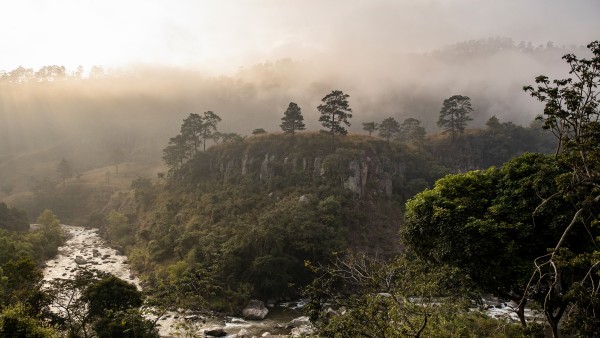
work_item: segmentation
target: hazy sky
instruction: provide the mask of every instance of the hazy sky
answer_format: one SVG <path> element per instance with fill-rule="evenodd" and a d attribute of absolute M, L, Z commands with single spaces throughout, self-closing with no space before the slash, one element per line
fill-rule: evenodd
<path fill-rule="evenodd" d="M 536 45 L 552 41 L 556 44 L 585 44 L 600 37 L 600 1 L 595 0 L 350 0 L 67 0 L 21 0 L 2 2 L 0 6 L 0 69 L 9 70 L 21 65 L 34 68 L 55 63 L 73 69 L 80 64 L 87 68 L 93 65 L 116 67 L 139 63 L 198 67 L 217 71 L 234 70 L 241 66 L 286 57 L 301 60 L 320 57 L 350 57 L 369 62 L 384 54 L 427 51 L 460 41 L 497 36 L 509 37 L 517 41 L 531 41 Z"/>

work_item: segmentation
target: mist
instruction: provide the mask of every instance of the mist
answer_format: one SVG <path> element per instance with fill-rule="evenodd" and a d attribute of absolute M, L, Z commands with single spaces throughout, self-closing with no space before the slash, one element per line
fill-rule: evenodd
<path fill-rule="evenodd" d="M 271 133 L 279 131 L 280 120 L 289 102 L 296 102 L 302 109 L 308 130 L 320 130 L 317 107 L 322 97 L 337 88 L 349 94 L 354 116 L 350 131 L 361 132 L 362 122 L 379 121 L 389 116 L 402 120 L 411 116 L 422 120 L 429 132 L 436 132 L 438 113 L 444 99 L 455 94 L 470 95 L 475 109 L 472 127 L 482 126 L 492 114 L 503 120 L 527 125 L 540 111 L 540 107 L 522 91 L 522 86 L 533 82 L 534 77 L 540 74 L 567 74 L 560 57 L 567 52 L 585 52 L 581 47 L 536 46 L 528 49 L 506 38 L 491 38 L 451 45 L 428 53 L 401 55 L 393 62 L 358 64 L 353 61 L 298 61 L 291 59 L 268 61 L 244 68 L 229 76 L 216 76 L 180 67 L 133 67 L 94 77 L 41 81 L 33 79 L 25 83 L 1 82 L 1 155 L 8 155 L 73 137 L 89 140 L 107 139 L 111 142 L 123 137 L 140 138 L 140 142 L 151 140 L 158 147 L 167 143 L 169 137 L 178 133 L 181 122 L 187 115 L 211 110 L 222 116 L 221 131 L 249 135 L 254 128 L 263 128 Z"/>
<path fill-rule="evenodd" d="M 596 18 L 600 5 L 595 1 L 515 1 L 489 2 L 468 0 L 390 1 L 323 1 L 284 2 L 272 0 L 222 2 L 216 1 L 175 1 L 167 8 L 161 1 L 92 2 L 35 0 L 3 6 L 10 14 L 0 24 L 1 52 L 0 69 L 0 175 L 18 174 L 23 182 L 34 176 L 45 175 L 61 157 L 71 160 L 79 172 L 109 164 L 110 149 L 123 149 L 129 161 L 160 161 L 161 152 L 187 115 L 212 110 L 223 118 L 218 130 L 248 135 L 256 128 L 278 133 L 281 116 L 291 101 L 300 105 L 308 131 L 320 131 L 318 104 L 331 90 L 341 90 L 350 95 L 349 101 L 354 114 L 349 132 L 362 133 L 362 123 L 393 117 L 400 121 L 410 117 L 420 119 L 430 134 L 439 131 L 436 123 L 443 100 L 455 94 L 470 96 L 474 111 L 469 128 L 482 127 L 490 116 L 527 126 L 543 108 L 521 90 L 540 74 L 563 78 L 569 72 L 560 56 L 570 52 L 585 57 L 585 45 L 595 39 L 600 26 Z M 34 72 L 49 65 L 65 66 L 65 76 L 41 80 Z M 19 65 L 31 70 L 23 81 L 10 78 Z M 37 164 L 48 162 L 42 171 Z M 74 75 L 81 65 L 82 74 Z"/>

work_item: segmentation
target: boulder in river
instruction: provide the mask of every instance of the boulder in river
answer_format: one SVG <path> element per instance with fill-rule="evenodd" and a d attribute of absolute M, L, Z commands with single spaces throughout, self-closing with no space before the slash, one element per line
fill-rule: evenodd
<path fill-rule="evenodd" d="M 293 329 L 290 333 L 290 337 L 304 337 L 313 335 L 315 331 L 313 326 L 311 325 L 303 325 Z"/>
<path fill-rule="evenodd" d="M 296 318 L 287 323 L 286 327 L 289 328 L 296 328 L 305 325 L 311 325 L 311 323 L 308 317 L 306 316 L 302 316 L 297 318 Z"/>
<path fill-rule="evenodd" d="M 261 320 L 265 318 L 269 311 L 265 306 L 263 302 L 259 300 L 251 300 L 246 307 L 242 310 L 242 315 L 244 319 L 257 320 Z"/>
<path fill-rule="evenodd" d="M 227 332 L 222 329 L 213 329 L 211 330 L 205 330 L 204 333 L 205 335 L 215 337 L 222 337 L 227 336 Z"/>
<path fill-rule="evenodd" d="M 76 256 L 75 260 L 76 264 L 81 265 L 86 264 L 89 262 L 86 260 L 81 256 Z"/>

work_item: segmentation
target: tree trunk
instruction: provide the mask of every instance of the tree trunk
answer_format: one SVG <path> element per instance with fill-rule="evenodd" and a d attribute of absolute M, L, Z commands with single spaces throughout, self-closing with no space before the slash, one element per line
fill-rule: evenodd
<path fill-rule="evenodd" d="M 559 337 L 558 332 L 558 328 L 560 320 L 561 319 L 563 314 L 566 309 L 566 305 L 562 305 L 559 309 L 556 315 L 552 315 L 554 311 L 550 310 L 545 310 L 545 314 L 548 322 L 549 323 L 552 330 L 552 336 L 553 338 L 557 338 Z"/>
<path fill-rule="evenodd" d="M 521 301 L 518 306 L 516 313 L 523 327 L 527 327 L 526 319 L 525 318 L 524 312 L 526 304 L 526 301 Z"/>

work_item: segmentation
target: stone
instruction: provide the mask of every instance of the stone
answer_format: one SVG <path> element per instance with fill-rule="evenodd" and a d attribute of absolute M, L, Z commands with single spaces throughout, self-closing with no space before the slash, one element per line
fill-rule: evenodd
<path fill-rule="evenodd" d="M 310 199 L 309 199 L 308 195 L 303 195 L 299 198 L 299 202 L 303 204 L 308 204 L 310 203 Z"/>
<path fill-rule="evenodd" d="M 265 318 L 269 311 L 265 306 L 263 302 L 259 300 L 251 300 L 246 307 L 242 310 L 242 315 L 244 319 L 257 320 L 261 320 Z"/>
<path fill-rule="evenodd" d="M 249 334 L 248 330 L 244 328 L 242 328 L 236 335 L 235 337 L 237 338 L 241 338 L 252 337 Z"/>
<path fill-rule="evenodd" d="M 269 174 L 269 154 L 266 154 L 264 159 L 261 165 L 260 169 L 259 178 L 260 180 L 264 180 L 268 178 Z"/>
<path fill-rule="evenodd" d="M 320 157 L 316 157 L 314 160 L 314 165 L 313 169 L 315 174 L 323 175 L 321 168 L 322 162 L 322 158 Z"/>
<path fill-rule="evenodd" d="M 315 332 L 314 327 L 311 325 L 303 325 L 292 329 L 290 333 L 290 337 L 304 337 L 313 335 Z"/>
<path fill-rule="evenodd" d="M 222 337 L 227 336 L 227 332 L 222 329 L 213 329 L 211 330 L 205 330 L 204 333 L 205 335 L 215 337 Z"/>
<path fill-rule="evenodd" d="M 242 173 L 241 171 L 242 176 L 243 176 L 247 175 L 249 171 L 248 166 L 249 156 L 247 152 L 244 156 L 244 157 L 242 160 Z"/>
<path fill-rule="evenodd" d="M 305 325 L 309 325 L 311 324 L 309 318 L 306 316 L 300 316 L 302 317 L 298 317 L 292 320 L 286 324 L 286 328 L 294 328 L 299 327 Z"/>

